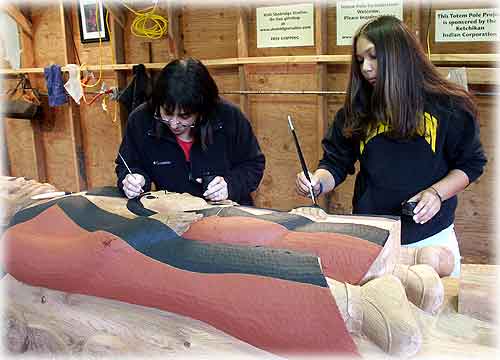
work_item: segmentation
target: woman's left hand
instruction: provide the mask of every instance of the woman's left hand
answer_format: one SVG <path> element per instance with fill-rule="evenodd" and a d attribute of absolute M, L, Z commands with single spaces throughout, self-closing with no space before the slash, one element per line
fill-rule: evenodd
<path fill-rule="evenodd" d="M 208 184 L 207 189 L 203 194 L 206 199 L 210 201 L 220 201 L 228 199 L 228 187 L 226 182 L 224 178 L 220 176 L 217 176 Z"/>
<path fill-rule="evenodd" d="M 407 201 L 410 202 L 418 202 L 414 210 L 414 214 L 413 219 L 416 223 L 424 224 L 431 219 L 438 213 L 441 208 L 441 201 L 439 197 L 433 189 L 428 188 L 422 191 L 414 196 Z"/>

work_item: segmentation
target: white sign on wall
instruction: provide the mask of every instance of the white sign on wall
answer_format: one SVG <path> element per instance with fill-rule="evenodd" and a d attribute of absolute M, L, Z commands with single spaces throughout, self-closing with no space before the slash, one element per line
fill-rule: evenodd
<path fill-rule="evenodd" d="M 256 9 L 257 43 L 257 48 L 281 47 L 314 46 L 314 8 L 313 4 L 297 4 L 295 5 L 272 7 L 261 7 Z"/>
<path fill-rule="evenodd" d="M 500 41 L 500 33 L 497 28 L 499 13 L 499 8 L 485 8 L 483 9 L 470 9 L 436 10 L 435 28 L 435 42 L 463 42 L 486 41 Z"/>
<path fill-rule="evenodd" d="M 403 21 L 403 0 L 337 0 L 336 15 L 337 13 L 337 45 L 351 45 L 353 36 L 358 28 L 372 18 L 383 15 L 392 15 Z"/>

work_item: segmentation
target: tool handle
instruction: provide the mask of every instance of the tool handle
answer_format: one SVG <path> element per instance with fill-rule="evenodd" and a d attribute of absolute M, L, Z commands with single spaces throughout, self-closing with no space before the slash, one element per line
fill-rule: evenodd
<path fill-rule="evenodd" d="M 290 115 L 288 115 L 288 121 L 290 129 L 292 133 L 295 145 L 301 166 L 304 174 L 310 185 L 310 194 L 314 205 L 317 205 L 317 203 L 312 186 L 311 180 L 307 166 L 301 150 L 301 148 L 294 128 L 292 122 Z"/>

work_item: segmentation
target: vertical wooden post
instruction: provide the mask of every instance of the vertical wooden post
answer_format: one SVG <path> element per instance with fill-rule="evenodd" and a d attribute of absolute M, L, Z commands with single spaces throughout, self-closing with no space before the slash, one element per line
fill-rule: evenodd
<path fill-rule="evenodd" d="M 317 2 L 315 6 L 315 23 L 316 45 L 316 54 L 319 55 L 327 54 L 328 50 L 328 42 L 327 33 L 328 35 L 327 12 L 326 3 L 321 2 Z M 326 95 L 318 95 L 317 98 L 318 105 L 317 118 L 317 149 L 318 153 L 316 164 L 322 156 L 323 152 L 321 142 L 326 132 L 328 124 L 328 99 Z M 322 63 L 318 63 L 316 67 L 317 89 L 321 91 L 326 91 L 328 88 L 328 71 L 327 64 Z M 324 196 L 319 199 L 321 207 L 328 209 L 329 205 L 328 198 Z"/>
<path fill-rule="evenodd" d="M 413 31 L 418 40 L 422 41 L 421 32 L 422 31 L 421 26 L 421 11 L 422 5 L 421 0 L 414 0 L 413 5 L 411 12 L 411 23 Z"/>
<path fill-rule="evenodd" d="M 73 172 L 75 179 L 74 190 L 81 191 L 87 188 L 87 179 L 86 172 L 85 153 L 83 145 L 80 112 L 76 104 L 72 101 L 70 101 L 67 110 L 67 118 L 69 125 L 71 141 L 71 148 L 69 150 L 72 160 Z M 71 39 L 73 35 L 70 28 L 66 24 L 66 19 L 71 22 L 71 7 L 61 0 L 59 4 L 60 12 L 60 22 L 63 30 L 65 62 L 67 64 L 76 63 L 75 59 L 75 55 L 73 51 Z"/>
<path fill-rule="evenodd" d="M 46 169 L 45 154 L 40 125 L 40 119 L 28 120 L 24 120 L 5 118 L 4 126 L 8 157 L 16 160 L 9 162 L 9 172 L 11 176 L 22 176 L 35 179 L 41 182 L 46 182 Z M 31 22 L 25 18 L 23 13 L 14 5 L 8 5 L 5 10 L 14 19 L 18 25 L 18 31 L 21 48 L 21 67 L 29 68 L 35 66 L 33 50 L 33 31 Z M 34 75 L 28 77 L 33 86 L 35 86 Z"/>
<path fill-rule="evenodd" d="M 239 12 L 237 33 L 238 55 L 239 58 L 248 57 L 249 52 L 248 49 L 248 27 L 249 9 L 246 5 L 240 4 L 239 8 Z M 247 89 L 247 85 L 246 72 L 245 65 L 238 65 L 239 79 L 239 87 L 240 91 L 244 91 Z M 249 109 L 248 94 L 240 94 L 240 107 L 243 112 L 249 117 Z"/>
<path fill-rule="evenodd" d="M 111 50 L 113 53 L 115 63 L 118 64 L 125 63 L 124 40 L 124 24 L 126 24 L 126 20 L 125 16 L 121 10 L 117 8 L 112 9 L 110 19 L 110 34 L 113 47 Z M 119 133 L 123 137 L 128 115 L 125 106 L 117 100 L 113 105 L 113 110 L 115 113 L 111 116 L 116 116 L 120 129 Z M 126 74 L 122 71 L 115 71 L 116 86 L 120 89 L 124 89 L 126 86 Z"/>
<path fill-rule="evenodd" d="M 173 3 L 169 2 L 167 10 L 168 18 L 168 37 L 170 52 L 176 60 L 184 57 L 184 48 L 181 33 L 180 15 L 181 11 L 178 4 Z"/>

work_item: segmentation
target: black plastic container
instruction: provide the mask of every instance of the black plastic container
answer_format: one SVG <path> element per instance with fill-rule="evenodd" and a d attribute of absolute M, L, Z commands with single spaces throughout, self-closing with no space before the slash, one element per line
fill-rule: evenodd
<path fill-rule="evenodd" d="M 407 216 L 413 217 L 415 215 L 414 212 L 413 212 L 417 204 L 417 202 L 405 202 L 402 204 L 402 208 L 401 211 L 402 215 Z"/>
<path fill-rule="evenodd" d="M 206 191 L 209 184 L 217 175 L 211 172 L 204 172 L 202 175 L 202 182 L 203 192 L 205 192 Z"/>

